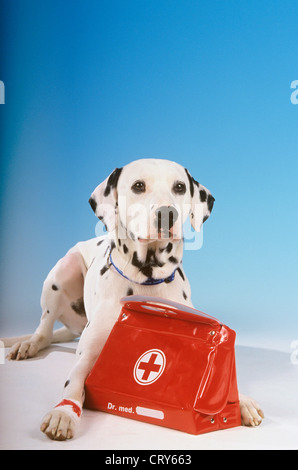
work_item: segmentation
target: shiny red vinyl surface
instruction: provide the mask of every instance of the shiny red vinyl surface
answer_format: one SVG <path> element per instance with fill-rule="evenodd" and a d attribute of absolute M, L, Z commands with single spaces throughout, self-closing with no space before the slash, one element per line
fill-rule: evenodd
<path fill-rule="evenodd" d="M 122 311 L 94 367 L 86 380 L 85 391 L 85 407 L 108 412 L 158 425 L 169 427 L 194 434 L 241 425 L 234 353 L 235 332 L 215 319 L 194 309 L 162 299 L 132 296 L 122 300 Z"/>

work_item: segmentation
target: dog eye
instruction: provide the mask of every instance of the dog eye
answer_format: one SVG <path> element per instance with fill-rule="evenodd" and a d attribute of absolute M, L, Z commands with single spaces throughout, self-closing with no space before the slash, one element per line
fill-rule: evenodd
<path fill-rule="evenodd" d="M 135 192 L 137 194 L 145 192 L 146 188 L 145 183 L 142 181 L 136 181 L 131 188 L 133 192 Z"/>
<path fill-rule="evenodd" d="M 186 190 L 186 186 L 185 183 L 181 182 L 176 182 L 173 187 L 173 189 L 172 189 L 174 193 L 179 194 L 185 194 Z"/>

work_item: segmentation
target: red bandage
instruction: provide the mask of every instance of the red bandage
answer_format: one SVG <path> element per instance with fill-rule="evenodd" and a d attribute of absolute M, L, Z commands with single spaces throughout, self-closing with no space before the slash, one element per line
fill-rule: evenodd
<path fill-rule="evenodd" d="M 70 406 L 72 407 L 72 411 L 80 418 L 82 411 L 80 406 L 73 401 L 66 399 L 65 399 L 57 405 L 56 404 L 55 408 L 62 406 Z"/>

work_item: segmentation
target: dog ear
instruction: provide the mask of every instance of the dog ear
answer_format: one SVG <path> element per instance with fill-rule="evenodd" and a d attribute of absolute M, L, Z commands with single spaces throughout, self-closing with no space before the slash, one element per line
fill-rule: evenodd
<path fill-rule="evenodd" d="M 197 231 L 200 231 L 202 225 L 209 217 L 211 213 L 214 203 L 215 199 L 207 188 L 197 182 L 189 173 L 187 169 L 185 169 L 189 181 L 191 198 L 191 202 L 190 219 L 192 227 Z"/>
<path fill-rule="evenodd" d="M 120 175 L 122 171 L 122 168 L 116 168 L 102 183 L 97 186 L 91 195 L 89 202 L 90 205 L 96 215 L 105 225 L 108 231 L 112 231 L 116 228 L 117 204 L 117 186 Z"/>

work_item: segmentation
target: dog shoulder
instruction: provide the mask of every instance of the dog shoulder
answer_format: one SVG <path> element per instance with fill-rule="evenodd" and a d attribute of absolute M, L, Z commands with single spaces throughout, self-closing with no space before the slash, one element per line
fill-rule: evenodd
<path fill-rule="evenodd" d="M 86 241 L 81 242 L 77 243 L 76 248 L 82 256 L 88 270 L 95 258 L 103 258 L 105 255 L 107 250 L 110 246 L 110 240 L 106 234 L 102 236 L 93 238 Z"/>

